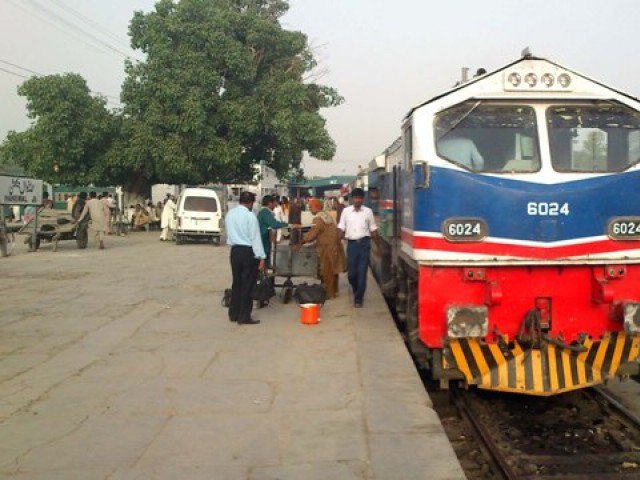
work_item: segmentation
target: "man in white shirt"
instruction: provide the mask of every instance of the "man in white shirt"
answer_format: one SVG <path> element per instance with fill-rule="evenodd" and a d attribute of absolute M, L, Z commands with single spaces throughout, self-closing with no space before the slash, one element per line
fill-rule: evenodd
<path fill-rule="evenodd" d="M 274 218 L 279 222 L 285 222 L 285 218 L 282 206 L 281 205 L 281 199 L 275 196 L 276 200 L 276 205 L 273 211 Z M 279 243 L 281 241 L 283 233 L 283 228 L 281 228 L 276 230 L 276 243 Z"/>
<path fill-rule="evenodd" d="M 371 237 L 379 247 L 378 229 L 371 209 L 363 205 L 364 191 L 357 187 L 351 194 L 351 205 L 343 210 L 338 227 L 341 232 L 342 237 L 347 239 L 347 264 L 348 278 L 354 293 L 354 308 L 361 308 L 363 304 L 363 299 L 366 288 L 368 265 L 371 247 Z"/>

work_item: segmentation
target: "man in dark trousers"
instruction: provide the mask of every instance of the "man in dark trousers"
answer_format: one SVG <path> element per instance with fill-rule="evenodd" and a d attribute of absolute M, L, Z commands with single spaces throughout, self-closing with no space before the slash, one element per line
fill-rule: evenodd
<path fill-rule="evenodd" d="M 343 210 L 338 226 L 343 238 L 347 238 L 347 264 L 348 278 L 354 294 L 354 307 L 361 309 L 366 288 L 368 269 L 368 265 L 371 247 L 371 237 L 379 245 L 378 229 L 371 209 L 363 205 L 364 197 L 364 191 L 360 188 L 355 188 L 351 194 L 351 205 Z"/>
<path fill-rule="evenodd" d="M 266 257 L 261 238 L 258 220 L 251 210 L 255 201 L 255 195 L 250 192 L 243 192 L 240 196 L 239 201 L 240 205 L 230 210 L 225 219 L 227 242 L 231 247 L 230 260 L 233 278 L 231 299 L 229 311 L 229 320 L 241 324 L 257 324 L 261 321 L 250 318 L 253 306 L 253 298 L 252 293 L 257 281 L 258 271 L 264 269 Z"/>

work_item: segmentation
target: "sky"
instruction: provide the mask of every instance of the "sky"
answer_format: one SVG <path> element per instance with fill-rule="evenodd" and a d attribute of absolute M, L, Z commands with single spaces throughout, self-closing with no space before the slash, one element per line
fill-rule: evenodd
<path fill-rule="evenodd" d="M 282 20 L 284 28 L 306 32 L 320 65 L 320 82 L 336 88 L 346 101 L 339 107 L 321 111 L 338 148 L 332 162 L 304 159 L 305 173 L 312 175 L 351 174 L 387 147 L 399 134 L 401 120 L 410 108 L 450 87 L 459 79 L 461 67 L 495 69 L 518 58 L 523 48 L 529 46 L 533 54 L 551 59 L 636 96 L 640 96 L 640 42 L 637 38 L 637 20 L 640 16 L 640 2 L 636 0 L 577 0 L 524 2 L 511 0 L 394 0 L 290 0 L 291 9 Z M 10 129 L 20 131 L 30 126 L 23 100 L 16 93 L 17 86 L 32 72 L 43 74 L 78 72 L 86 78 L 92 91 L 108 95 L 109 107 L 117 107 L 124 70 L 124 56 L 141 57 L 128 48 L 128 24 L 135 10 L 150 11 L 156 2 L 149 0 L 0 0 L 0 141 Z"/>

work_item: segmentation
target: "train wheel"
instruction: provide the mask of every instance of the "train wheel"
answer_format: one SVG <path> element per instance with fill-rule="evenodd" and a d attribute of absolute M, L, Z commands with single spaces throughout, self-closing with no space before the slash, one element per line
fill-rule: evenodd
<path fill-rule="evenodd" d="M 405 329 L 409 345 L 412 352 L 418 352 L 422 344 L 419 338 L 418 323 L 418 283 L 408 278 L 406 284 L 406 295 L 407 293 Z"/>
<path fill-rule="evenodd" d="M 408 278 L 404 271 L 400 267 L 397 273 L 396 280 L 398 287 L 397 294 L 395 300 L 395 306 L 396 314 L 398 319 L 402 324 L 406 324 L 407 316 L 407 308 L 408 304 L 407 289 Z"/>
<path fill-rule="evenodd" d="M 293 288 L 287 287 L 286 286 L 283 290 L 283 295 L 282 300 L 284 304 L 288 304 L 291 301 L 293 293 Z"/>

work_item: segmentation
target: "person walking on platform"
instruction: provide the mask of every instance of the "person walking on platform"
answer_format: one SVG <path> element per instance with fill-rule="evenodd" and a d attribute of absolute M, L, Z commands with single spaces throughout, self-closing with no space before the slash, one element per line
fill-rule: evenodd
<path fill-rule="evenodd" d="M 87 192 L 81 192 L 77 197 L 75 202 L 72 208 L 72 217 L 74 220 L 78 220 L 83 211 L 87 201 Z"/>
<path fill-rule="evenodd" d="M 343 247 L 340 238 L 340 232 L 337 228 L 335 220 L 327 211 L 323 211 L 321 202 L 316 199 L 311 199 L 309 203 L 310 211 L 315 215 L 311 229 L 302 239 L 301 243 L 293 247 L 295 251 L 299 251 L 303 244 L 315 241 L 319 259 L 319 271 L 328 299 L 336 298 L 338 295 L 338 278 L 339 274 L 345 271 L 346 263 Z"/>
<path fill-rule="evenodd" d="M 271 232 L 288 226 L 286 222 L 281 222 L 275 219 L 273 211 L 277 202 L 274 197 L 270 195 L 265 195 L 262 200 L 262 208 L 258 214 L 257 218 L 259 223 L 260 232 L 266 257 L 266 264 L 268 268 L 270 266 L 271 248 L 271 240 L 270 236 Z"/>
<path fill-rule="evenodd" d="M 103 203 L 98 199 L 95 190 L 89 193 L 90 200 L 85 204 L 80 216 L 77 221 L 77 223 L 81 223 L 88 214 L 90 218 L 89 228 L 94 234 L 97 246 L 102 250 L 104 249 L 104 237 L 107 219 L 105 213 L 105 209 Z"/>
<path fill-rule="evenodd" d="M 108 192 L 103 192 L 102 196 L 99 199 L 103 205 L 106 219 L 105 226 L 105 235 L 111 235 L 111 211 L 109 203 L 109 196 Z"/>
<path fill-rule="evenodd" d="M 355 188 L 351 195 L 351 205 L 343 210 L 338 227 L 341 232 L 341 236 L 347 239 L 347 264 L 348 278 L 354 294 L 354 308 L 362 308 L 363 300 L 366 287 L 372 236 L 379 248 L 379 242 L 378 229 L 371 209 L 363 205 L 364 191 L 360 188 Z"/>
<path fill-rule="evenodd" d="M 176 205 L 174 196 L 168 196 L 161 215 L 161 227 L 162 231 L 160 237 L 160 241 L 167 241 L 169 238 L 169 233 L 175 229 L 175 214 L 177 206 Z"/>
<path fill-rule="evenodd" d="M 252 212 L 252 208 L 255 201 L 255 195 L 250 192 L 242 192 L 239 199 L 239 205 L 228 212 L 225 219 L 225 224 L 227 235 L 227 242 L 231 247 L 230 260 L 233 278 L 231 298 L 229 310 L 229 320 L 241 324 L 257 324 L 261 322 L 251 318 L 253 303 L 252 293 L 257 281 L 258 271 L 264 269 L 266 256 L 260 233 L 260 228 L 257 218 Z"/>

